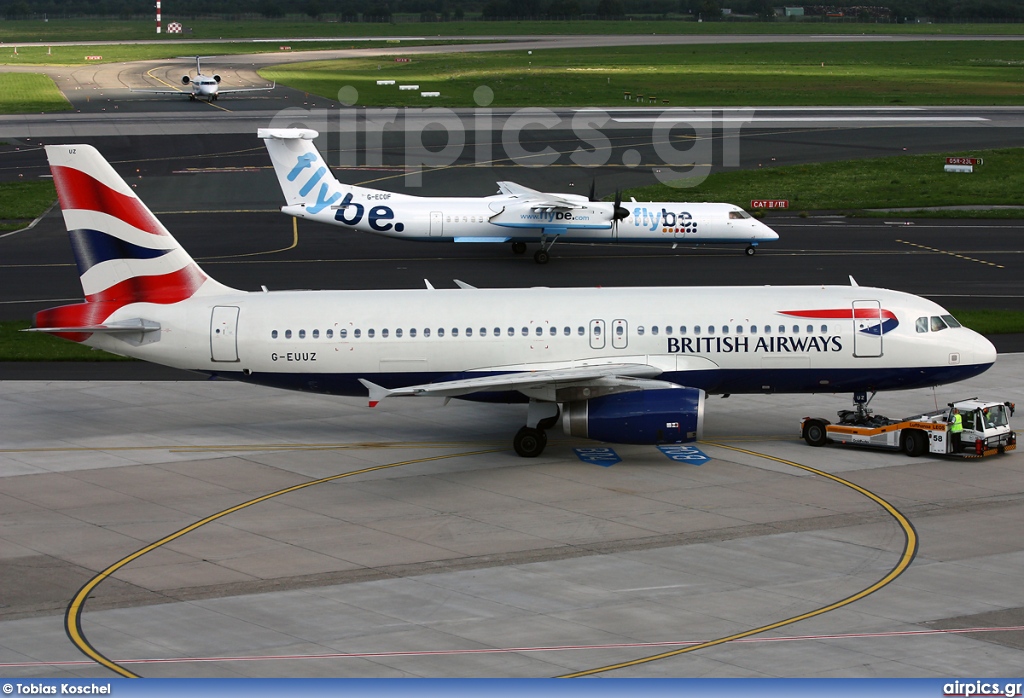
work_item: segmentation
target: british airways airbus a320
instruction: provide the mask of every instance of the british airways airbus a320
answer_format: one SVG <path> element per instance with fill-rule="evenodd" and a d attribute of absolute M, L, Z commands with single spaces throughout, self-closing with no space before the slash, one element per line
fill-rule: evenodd
<path fill-rule="evenodd" d="M 424 396 L 527 403 L 526 422 L 512 442 L 520 456 L 538 456 L 546 446 L 545 432 L 561 420 L 566 434 L 616 443 L 685 443 L 700 439 L 706 393 L 855 392 L 915 388 L 959 381 L 986 371 L 997 358 L 991 342 L 965 327 L 934 302 L 901 292 L 857 286 L 473 289 L 415 290 L 243 292 L 210 279 L 95 149 L 87 145 L 50 145 L 46 151 L 79 270 L 85 302 L 44 310 L 35 315 L 35 329 L 122 355 L 245 382 L 336 395 L 368 395 L 371 407 L 385 398 Z M 376 222 L 392 221 L 377 212 Z"/>
<path fill-rule="evenodd" d="M 287 204 L 280 210 L 290 215 L 372 234 L 411 240 L 465 243 L 510 243 L 517 254 L 525 253 L 527 243 L 541 244 L 533 257 L 538 264 L 547 263 L 551 246 L 558 240 L 595 243 L 667 243 L 671 244 L 736 243 L 746 245 L 746 254 L 753 255 L 759 242 L 778 240 L 777 233 L 735 205 L 719 203 L 641 202 L 601 202 L 581 195 L 543 193 L 509 182 L 498 182 L 499 194 L 486 197 L 418 197 L 338 183 L 312 142 L 318 132 L 306 129 L 259 129 L 258 134 L 265 142 Z"/>

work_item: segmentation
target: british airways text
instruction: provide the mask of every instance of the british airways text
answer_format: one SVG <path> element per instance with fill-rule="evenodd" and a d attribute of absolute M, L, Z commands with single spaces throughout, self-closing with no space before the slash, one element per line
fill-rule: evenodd
<path fill-rule="evenodd" d="M 843 349 L 840 336 L 775 337 L 759 337 L 753 344 L 750 337 L 726 337 L 667 337 L 667 353 L 775 353 L 839 352 Z"/>

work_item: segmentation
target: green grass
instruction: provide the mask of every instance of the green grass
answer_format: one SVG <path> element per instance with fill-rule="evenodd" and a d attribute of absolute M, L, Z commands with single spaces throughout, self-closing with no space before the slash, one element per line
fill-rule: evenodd
<path fill-rule="evenodd" d="M 30 73 L 0 73 L 0 114 L 16 114 L 20 113 L 65 111 L 71 109 L 71 105 L 61 93 L 51 78 L 45 75 Z"/>
<path fill-rule="evenodd" d="M 698 23 L 688 18 L 661 20 L 630 19 L 626 21 L 526 21 L 492 22 L 473 20 L 432 23 L 410 21 L 413 17 L 398 15 L 395 23 L 344 23 L 303 19 L 229 21 L 216 19 L 185 20 L 175 17 L 172 8 L 164 7 L 163 25 L 176 20 L 194 31 L 190 34 L 159 36 L 166 40 L 207 39 L 346 36 L 352 37 L 417 36 L 460 36 L 544 34 L 774 34 L 867 34 L 1012 35 L 1024 32 L 1024 24 L 888 24 L 806 21 L 747 22 L 735 21 Z M 86 37 L 100 41 L 156 40 L 154 21 L 148 20 L 128 21 L 96 18 L 68 20 L 13 20 L 0 24 L 0 42 L 75 41 Z"/>
<path fill-rule="evenodd" d="M 97 350 L 80 344 L 42 333 L 19 331 L 32 325 L 26 321 L 0 322 L 0 361 L 125 361 L 134 360 Z"/>
<path fill-rule="evenodd" d="M 712 174 L 699 185 L 689 188 L 661 184 L 624 191 L 623 197 L 633 196 L 642 201 L 724 201 L 748 208 L 752 199 L 784 199 L 789 201 L 791 210 L 824 210 L 855 211 L 867 209 L 969 205 L 1024 205 L 1024 148 L 900 156 L 843 162 L 823 163 Z M 970 174 L 953 174 L 942 171 L 946 156 L 981 156 L 985 161 Z M 978 218 L 978 212 L 924 212 L 928 215 L 960 214 Z M 1021 217 L 1022 211 L 996 211 L 1007 217 Z"/>
<path fill-rule="evenodd" d="M 0 182 L 0 231 L 7 231 L 20 229 L 47 210 L 56 201 L 56 193 L 52 181 L 40 182 Z"/>
<path fill-rule="evenodd" d="M 1024 312 L 1004 310 L 965 310 L 961 309 L 950 311 L 961 324 L 982 334 L 987 335 L 1018 333 L 1024 333 Z"/>
<path fill-rule="evenodd" d="M 306 42 L 291 44 L 284 42 L 262 43 L 232 43 L 182 44 L 174 42 L 152 45 L 121 44 L 80 46 L 36 46 L 18 47 L 16 55 L 13 46 L 6 46 L 0 49 L 0 65 L 42 65 L 55 66 L 114 63 L 175 58 L 192 55 L 219 56 L 260 53 L 281 53 L 280 45 L 290 45 L 293 52 L 317 50 L 394 47 L 395 44 L 382 41 L 367 41 L 353 42 L 339 39 L 331 41 Z M 427 44 L 444 45 L 462 43 L 457 41 L 401 41 L 398 45 L 414 46 Z M 102 60 L 86 60 L 86 56 L 100 56 Z"/>
<path fill-rule="evenodd" d="M 496 107 L 543 106 L 623 106 L 625 94 L 655 96 L 660 107 L 666 99 L 671 106 L 834 105 L 1018 105 L 1024 102 L 1024 42 L 989 42 L 925 42 L 876 44 L 869 47 L 851 44 L 758 44 L 715 46 L 661 46 L 655 51 L 643 46 L 562 50 L 514 50 L 492 53 L 423 55 L 406 64 L 378 58 L 321 61 L 269 67 L 260 71 L 261 76 L 313 94 L 334 98 L 342 86 L 351 85 L 358 89 L 362 106 L 474 106 L 473 93 L 480 85 L 492 88 Z M 418 92 L 399 92 L 395 86 L 377 87 L 377 79 L 394 79 L 441 92 L 441 98 L 421 98 Z"/>

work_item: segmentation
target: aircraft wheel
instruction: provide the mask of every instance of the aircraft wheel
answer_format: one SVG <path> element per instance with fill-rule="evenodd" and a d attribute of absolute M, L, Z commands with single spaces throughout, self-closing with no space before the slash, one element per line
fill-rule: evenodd
<path fill-rule="evenodd" d="M 547 442 L 546 434 L 544 431 L 524 426 L 517 433 L 514 438 L 513 443 L 514 449 L 519 456 L 526 458 L 538 457 L 545 449 Z"/>
<path fill-rule="evenodd" d="M 545 264 L 549 262 L 550 256 L 548 252 L 542 249 L 539 249 L 534 254 L 534 259 L 537 264 Z"/>
<path fill-rule="evenodd" d="M 912 457 L 916 457 L 924 454 L 927 448 L 927 444 L 924 434 L 917 430 L 908 430 L 904 433 L 903 440 L 903 450 L 905 454 Z"/>
<path fill-rule="evenodd" d="M 193 93 L 189 95 L 190 102 L 191 101 L 196 101 L 196 97 L 194 93 Z"/>
<path fill-rule="evenodd" d="M 748 246 L 745 250 L 746 257 L 747 256 L 754 256 L 756 252 L 756 248 L 753 246 Z"/>
<path fill-rule="evenodd" d="M 513 253 L 518 254 L 524 254 L 527 248 L 526 243 L 522 242 L 512 242 L 512 249 Z"/>
<path fill-rule="evenodd" d="M 808 445 L 816 447 L 824 446 L 827 442 L 827 434 L 824 421 L 818 420 L 810 420 L 805 424 L 803 437 Z"/>

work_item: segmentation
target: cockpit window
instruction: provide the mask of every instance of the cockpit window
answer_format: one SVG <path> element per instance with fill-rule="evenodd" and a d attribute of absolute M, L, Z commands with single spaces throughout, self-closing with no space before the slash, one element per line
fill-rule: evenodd
<path fill-rule="evenodd" d="M 963 326 L 951 315 L 947 314 L 941 316 L 941 317 L 949 328 L 958 328 Z"/>
<path fill-rule="evenodd" d="M 741 210 L 736 211 L 729 211 L 729 219 L 747 219 L 751 218 L 751 215 L 745 211 Z"/>
<path fill-rule="evenodd" d="M 927 333 L 929 330 L 929 319 L 926 317 L 919 317 L 916 321 L 915 325 L 917 333 Z"/>
<path fill-rule="evenodd" d="M 946 324 L 941 317 L 935 316 L 930 317 L 930 329 L 934 332 L 943 330 L 948 328 Z"/>

